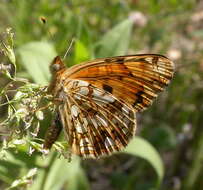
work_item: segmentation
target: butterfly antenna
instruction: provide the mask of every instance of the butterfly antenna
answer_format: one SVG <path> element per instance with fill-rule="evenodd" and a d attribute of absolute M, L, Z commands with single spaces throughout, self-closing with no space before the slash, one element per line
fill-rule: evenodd
<path fill-rule="evenodd" d="M 46 17 L 42 16 L 39 18 L 42 24 L 44 25 L 46 32 L 48 32 L 48 34 L 53 41 L 53 37 L 47 25 L 47 21 Z M 66 52 L 65 53 L 65 54 L 62 60 L 64 60 L 72 47 L 74 42 L 75 42 L 75 38 L 72 38 L 71 42 Z"/>
<path fill-rule="evenodd" d="M 75 38 L 72 38 L 71 42 L 63 58 L 63 60 L 64 60 L 72 47 L 75 41 Z"/>
<path fill-rule="evenodd" d="M 46 17 L 42 16 L 39 18 L 44 27 L 45 31 L 49 34 L 48 35 L 53 42 L 53 36 L 50 31 L 47 25 L 47 21 Z"/>

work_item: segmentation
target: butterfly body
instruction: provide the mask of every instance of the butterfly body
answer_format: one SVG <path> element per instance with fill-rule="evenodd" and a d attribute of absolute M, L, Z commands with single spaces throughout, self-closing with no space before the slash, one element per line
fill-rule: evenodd
<path fill-rule="evenodd" d="M 67 69 L 58 55 L 51 64 L 52 80 L 47 91 L 62 102 L 58 106 L 59 118 L 72 152 L 82 157 L 95 158 L 105 155 L 109 155 L 113 152 L 119 151 L 126 146 L 135 133 L 136 127 L 136 112 L 141 111 L 149 106 L 157 95 L 170 81 L 173 75 L 173 63 L 167 58 L 163 56 L 154 54 L 144 54 L 140 55 L 120 56 L 109 58 L 98 59 L 73 66 Z"/>

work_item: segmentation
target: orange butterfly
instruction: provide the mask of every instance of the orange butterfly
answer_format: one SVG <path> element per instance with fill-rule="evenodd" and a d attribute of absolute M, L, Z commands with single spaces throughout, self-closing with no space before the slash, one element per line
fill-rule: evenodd
<path fill-rule="evenodd" d="M 57 113 L 46 135 L 44 146 L 45 149 L 50 149 L 63 127 L 67 139 L 71 149 L 71 152 L 84 158 L 97 158 L 104 155 L 108 155 L 120 150 L 127 145 L 135 133 L 136 127 L 136 112 L 142 111 L 152 104 L 153 99 L 156 98 L 158 93 L 164 89 L 169 83 L 173 76 L 174 68 L 174 63 L 164 56 L 155 54 L 143 54 L 139 55 L 120 56 L 107 58 L 102 58 L 76 65 L 70 68 L 66 68 L 59 56 L 55 58 L 50 66 L 52 74 L 52 80 L 47 91 L 62 102 L 57 105 Z"/>

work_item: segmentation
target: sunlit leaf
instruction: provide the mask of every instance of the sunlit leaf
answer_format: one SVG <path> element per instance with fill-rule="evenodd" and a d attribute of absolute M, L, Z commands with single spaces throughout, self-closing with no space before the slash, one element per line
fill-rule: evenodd
<path fill-rule="evenodd" d="M 49 172 L 47 172 L 45 168 L 44 172 L 42 169 L 39 173 L 38 177 L 33 185 L 29 190 L 34 190 L 38 189 L 43 188 L 43 190 L 61 190 L 65 183 L 67 183 L 68 190 L 79 189 L 84 190 L 88 190 L 89 188 L 88 182 L 84 173 L 80 165 L 80 160 L 76 157 L 74 157 L 71 162 L 66 161 L 68 160 L 62 159 L 54 159 L 49 166 Z M 48 163 L 50 162 L 50 158 L 47 162 Z"/>
<path fill-rule="evenodd" d="M 76 41 L 75 48 L 75 52 L 74 50 L 75 56 L 75 63 L 78 63 L 86 61 L 90 58 L 90 55 L 88 51 L 84 45 L 81 41 Z"/>
<path fill-rule="evenodd" d="M 97 55 L 97 57 L 102 57 L 123 55 L 126 54 L 126 53 L 128 49 L 131 36 L 131 33 L 133 24 L 132 20 L 128 19 L 127 19 L 117 25 L 108 32 L 103 36 L 98 44 L 99 46 L 99 51 Z"/>
<path fill-rule="evenodd" d="M 158 183 L 159 185 L 162 181 L 164 174 L 164 168 L 162 160 L 159 154 L 156 150 L 149 142 L 144 139 L 140 137 L 135 137 L 130 143 L 127 147 L 124 152 L 129 153 L 142 158 L 149 162 L 151 165 L 155 170 L 157 174 L 158 178 Z"/>
<path fill-rule="evenodd" d="M 51 44 L 44 42 L 31 42 L 29 43 L 24 45 L 18 49 L 22 62 L 21 62 L 28 72 L 35 82 L 41 84 L 47 84 L 50 78 L 49 67 L 49 65 L 53 59 L 56 54 L 56 52 L 54 48 Z"/>

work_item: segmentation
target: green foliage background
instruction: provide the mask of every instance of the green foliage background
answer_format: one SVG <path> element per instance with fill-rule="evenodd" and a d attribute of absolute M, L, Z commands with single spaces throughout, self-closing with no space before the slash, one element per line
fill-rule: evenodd
<path fill-rule="evenodd" d="M 203 47 L 203 29 L 202 2 L 193 0 L 153 0 L 149 1 L 129 0 L 104 0 L 100 1 L 86 0 L 63 0 L 59 1 L 53 0 L 9 0 L 1 0 L 0 7 L 0 32 L 2 33 L 10 26 L 14 33 L 14 49 L 16 57 L 17 71 L 17 77 L 28 78 L 32 83 L 47 85 L 50 78 L 48 66 L 55 55 L 63 56 L 67 49 L 73 37 L 77 41 L 66 59 L 67 67 L 80 62 L 98 57 L 104 57 L 116 55 L 143 53 L 157 53 L 168 55 L 176 63 L 176 72 L 172 82 L 165 92 L 163 92 L 148 110 L 138 115 L 138 136 L 131 143 L 123 153 L 95 161 L 89 160 L 83 160 L 73 157 L 71 162 L 59 157 L 55 150 L 45 157 L 35 151 L 31 156 L 28 155 L 29 145 L 25 144 L 18 146 L 14 143 L 9 149 L 4 149 L 3 140 L 3 134 L 1 140 L 2 147 L 0 165 L 0 171 L 1 189 L 11 188 L 39 190 L 80 189 L 137 190 L 161 189 L 166 190 L 198 190 L 203 189 L 203 163 L 203 116 L 203 92 L 202 87 L 203 57 L 202 53 Z M 0 74 L 0 85 L 4 86 L 9 80 Z M 0 121 L 7 117 L 5 108 L 0 110 Z M 143 17 L 137 20 L 133 19 L 137 12 L 143 13 Z M 40 126 L 42 131 L 48 126 L 47 118 Z M 41 15 L 47 19 L 47 23 L 43 26 L 40 20 Z M 1 55 L 0 62 L 9 62 Z M 138 22 L 143 19 L 147 20 L 143 25 Z M 33 168 L 37 168 L 36 174 Z M 1 134 L 4 131 L 0 129 Z"/>

